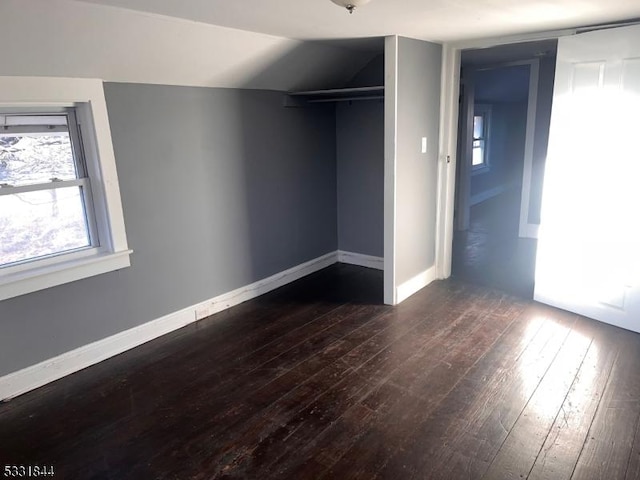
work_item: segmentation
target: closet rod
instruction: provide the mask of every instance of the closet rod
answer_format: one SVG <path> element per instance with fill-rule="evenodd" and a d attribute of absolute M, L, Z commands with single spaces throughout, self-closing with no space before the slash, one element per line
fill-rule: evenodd
<path fill-rule="evenodd" d="M 307 103 L 324 103 L 335 102 L 354 101 L 369 100 L 384 99 L 384 95 L 379 95 L 375 96 L 367 96 L 345 97 L 323 99 L 307 100 Z"/>
<path fill-rule="evenodd" d="M 299 91 L 289 92 L 289 95 L 294 96 L 326 95 L 334 94 L 363 93 L 377 91 L 383 91 L 385 86 L 372 86 L 370 87 L 362 87 L 344 88 L 321 90 L 303 91 Z"/>

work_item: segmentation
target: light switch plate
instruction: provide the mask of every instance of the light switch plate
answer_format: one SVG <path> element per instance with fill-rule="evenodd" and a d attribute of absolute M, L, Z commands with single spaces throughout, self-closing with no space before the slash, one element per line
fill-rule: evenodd
<path fill-rule="evenodd" d="M 421 153 L 427 153 L 427 137 L 422 137 L 421 146 Z"/>

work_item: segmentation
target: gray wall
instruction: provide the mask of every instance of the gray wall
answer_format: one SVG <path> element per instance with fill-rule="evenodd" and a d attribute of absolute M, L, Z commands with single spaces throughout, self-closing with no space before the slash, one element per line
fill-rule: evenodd
<path fill-rule="evenodd" d="M 381 257 L 383 256 L 384 220 L 384 102 L 376 100 L 339 103 L 336 108 L 338 223 L 338 249 L 346 251 Z"/>
<path fill-rule="evenodd" d="M 489 157 L 490 171 L 471 175 L 471 197 L 497 187 L 504 186 L 510 188 L 521 188 L 524 162 L 524 152 L 526 135 L 527 103 L 495 103 L 491 104 L 492 109 L 489 142 Z"/>
<path fill-rule="evenodd" d="M 439 132 L 441 65 L 442 46 L 433 43 L 398 37 L 397 79 L 397 106 L 396 169 L 396 202 L 395 259 L 396 287 L 433 266 L 435 262 L 437 189 L 437 171 Z M 421 154 L 421 139 L 424 135 L 428 140 L 428 150 L 426 154 Z"/>
<path fill-rule="evenodd" d="M 528 75 L 529 67 L 517 66 L 478 71 L 474 75 L 476 103 L 492 105 L 492 121 L 490 143 L 491 172 L 472 176 L 471 181 L 471 196 L 476 195 L 500 185 L 506 185 L 521 188 L 525 137 L 526 133 L 526 116 L 528 96 Z M 555 71 L 555 56 L 540 58 L 534 137 L 533 155 L 528 223 L 539 224 L 541 200 L 551 112 Z"/>
<path fill-rule="evenodd" d="M 473 80 L 475 104 L 491 105 L 491 115 L 488 148 L 490 170 L 472 174 L 470 188 L 472 197 L 498 187 L 506 187 L 521 188 L 524 159 L 524 148 L 526 136 L 527 104 L 528 105 L 530 69 L 529 64 L 486 69 L 481 68 L 473 73 Z"/>
<path fill-rule="evenodd" d="M 347 82 L 346 87 L 359 87 L 380 86 L 384 85 L 385 65 L 385 56 L 383 52 L 377 55 L 368 63 L 355 75 Z"/>
<path fill-rule="evenodd" d="M 272 92 L 123 84 L 106 84 L 106 92 L 129 243 L 134 252 L 129 268 L 0 302 L 0 375 L 6 374 L 263 278 L 336 249 L 337 245 L 336 211 L 335 114 L 333 106 L 308 109 L 283 109 L 281 93 Z"/>

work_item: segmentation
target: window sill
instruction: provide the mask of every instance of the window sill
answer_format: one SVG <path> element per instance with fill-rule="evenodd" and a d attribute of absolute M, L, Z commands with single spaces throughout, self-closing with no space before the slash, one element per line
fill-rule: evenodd
<path fill-rule="evenodd" d="M 0 271 L 0 301 L 59 285 L 120 269 L 130 267 L 130 256 L 132 249 L 111 253 L 99 253 L 70 260 L 63 260 L 50 265 L 38 266 L 20 271 L 4 274 Z"/>

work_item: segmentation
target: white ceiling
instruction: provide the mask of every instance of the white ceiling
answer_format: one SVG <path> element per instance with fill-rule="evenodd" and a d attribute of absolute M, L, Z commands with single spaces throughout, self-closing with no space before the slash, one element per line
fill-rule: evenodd
<path fill-rule="evenodd" d="M 322 42 L 306 42 L 157 15 L 151 15 L 130 10 L 69 0 L 0 0 L 0 44 L 12 46 L 4 51 L 0 63 L 0 75 L 99 78 L 109 82 L 118 82 L 288 91 L 341 87 L 371 60 L 376 53 L 350 50 Z"/>
<path fill-rule="evenodd" d="M 351 15 L 328 0 L 80 0 L 88 3 L 103 4 L 186 19 L 216 25 L 302 40 L 367 37 L 394 34 L 435 41 L 451 41 L 581 26 L 640 17 L 640 1 L 636 0 L 374 0 Z"/>

